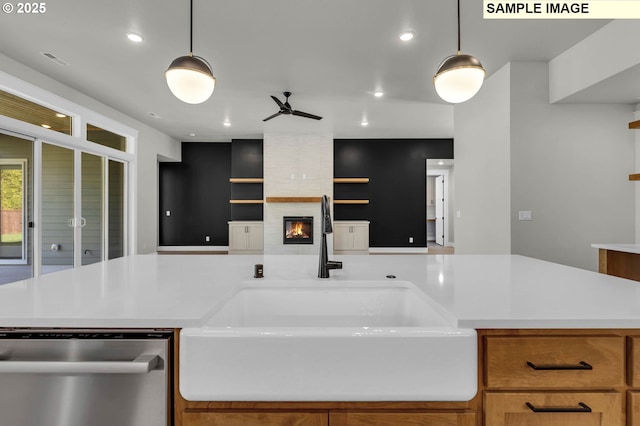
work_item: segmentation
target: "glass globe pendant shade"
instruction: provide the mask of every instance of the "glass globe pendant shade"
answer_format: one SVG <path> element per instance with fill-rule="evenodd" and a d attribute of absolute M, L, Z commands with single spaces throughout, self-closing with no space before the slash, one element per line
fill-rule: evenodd
<path fill-rule="evenodd" d="M 215 88 L 216 80 L 209 66 L 205 61 L 198 57 L 190 55 L 179 57 L 172 62 L 165 73 L 167 84 L 171 91 L 177 98 L 186 103 L 193 104 L 198 104 L 207 100 L 212 94 Z"/>
<path fill-rule="evenodd" d="M 441 98 L 446 101 L 452 103 L 459 103 L 464 102 L 472 98 L 480 89 L 483 83 L 486 73 L 479 60 L 471 55 L 461 54 L 457 54 L 446 58 L 440 65 L 433 79 L 436 91 Z"/>

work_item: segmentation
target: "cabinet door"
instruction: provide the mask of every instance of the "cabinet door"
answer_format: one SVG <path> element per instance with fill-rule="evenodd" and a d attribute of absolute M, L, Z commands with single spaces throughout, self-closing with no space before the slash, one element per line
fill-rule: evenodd
<path fill-rule="evenodd" d="M 604 393 L 564 392 L 553 393 L 547 392 L 516 392 L 510 393 L 489 392 L 485 394 L 485 426 L 547 426 L 551 425 L 568 426 L 624 426 L 625 419 L 622 394 L 615 392 Z"/>
<path fill-rule="evenodd" d="M 330 426 L 398 426 L 402 425 L 407 426 L 475 426 L 475 414 L 472 412 L 457 413 L 453 412 L 444 413 L 430 412 L 411 412 L 405 413 L 392 412 L 330 412 Z"/>
<path fill-rule="evenodd" d="M 229 250 L 246 250 L 248 247 L 248 242 L 246 230 L 246 225 L 229 224 Z"/>
<path fill-rule="evenodd" d="M 350 225 L 342 225 L 334 224 L 333 233 L 333 243 L 334 251 L 342 251 L 351 249 L 350 237 Z"/>
<path fill-rule="evenodd" d="M 312 412 L 205 412 L 187 412 L 183 412 L 183 426 L 328 426 L 328 415 L 326 411 Z"/>
<path fill-rule="evenodd" d="M 369 226 L 365 224 L 358 224 L 351 227 L 352 231 L 353 245 L 352 249 L 358 250 L 365 251 L 369 249 Z"/>
<path fill-rule="evenodd" d="M 633 392 L 629 392 L 628 399 L 628 410 L 627 410 L 629 417 L 627 424 L 630 426 L 640 426 L 640 392 L 636 391 L 631 391 Z"/>
<path fill-rule="evenodd" d="M 248 226 L 249 233 L 248 236 L 248 250 L 259 251 L 263 250 L 264 246 L 264 239 L 263 224 L 256 224 Z"/>

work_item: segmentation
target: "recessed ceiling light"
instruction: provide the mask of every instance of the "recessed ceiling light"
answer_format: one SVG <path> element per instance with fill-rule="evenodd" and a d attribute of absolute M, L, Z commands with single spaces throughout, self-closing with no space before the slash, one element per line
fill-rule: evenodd
<path fill-rule="evenodd" d="M 227 127 L 231 126 L 231 123 L 227 120 L 226 119 L 223 123 L 224 126 Z"/>
<path fill-rule="evenodd" d="M 41 124 L 41 127 L 48 129 L 51 129 L 51 126 L 47 124 Z"/>
<path fill-rule="evenodd" d="M 161 119 L 161 116 L 153 112 L 149 112 L 148 115 L 155 119 Z"/>
<path fill-rule="evenodd" d="M 196 135 L 197 134 L 192 132 L 190 133 L 189 134 L 190 137 L 195 137 Z"/>
<path fill-rule="evenodd" d="M 136 33 L 130 32 L 128 34 L 127 32 L 127 37 L 130 41 L 138 43 L 142 42 L 144 40 L 142 36 Z"/>
<path fill-rule="evenodd" d="M 56 115 L 55 113 L 56 117 L 61 118 L 66 118 L 67 116 L 67 115 L 60 113 L 56 113 Z"/>
<path fill-rule="evenodd" d="M 444 165 L 444 163 L 441 159 L 440 162 L 439 160 L 437 164 L 440 165 Z"/>
<path fill-rule="evenodd" d="M 375 91 L 374 94 L 375 97 L 379 97 L 378 98 L 383 96 L 385 94 L 381 91 Z"/>
<path fill-rule="evenodd" d="M 415 36 L 416 35 L 415 31 L 411 30 L 406 30 L 401 33 L 400 32 L 399 38 L 403 41 L 408 41 L 412 40 Z"/>
<path fill-rule="evenodd" d="M 364 120 L 362 121 L 361 122 L 361 126 L 368 126 L 369 122 L 368 124 L 368 121 Z"/>

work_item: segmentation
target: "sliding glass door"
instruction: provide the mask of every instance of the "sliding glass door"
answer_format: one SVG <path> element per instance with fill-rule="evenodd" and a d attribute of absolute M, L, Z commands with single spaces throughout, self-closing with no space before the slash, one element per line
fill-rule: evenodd
<path fill-rule="evenodd" d="M 33 182 L 31 165 L 33 164 L 33 140 L 6 133 L 0 132 L 0 284 L 28 278 L 34 275 L 31 265 L 32 254 L 31 250 L 33 239 L 30 231 L 29 222 L 33 214 Z"/>
<path fill-rule="evenodd" d="M 126 179 L 125 168 L 126 164 L 118 161 L 108 160 L 108 195 L 107 199 L 108 203 L 108 260 L 125 256 L 125 231 L 126 227 L 125 216 L 126 209 L 125 186 Z"/>
<path fill-rule="evenodd" d="M 42 148 L 41 228 L 41 273 L 44 274 L 74 267 L 74 184 L 75 179 L 74 166 L 74 150 L 59 146 L 43 143 Z"/>
<path fill-rule="evenodd" d="M 105 195 L 104 186 L 104 158 L 99 156 L 90 154 L 83 152 L 81 158 L 82 165 L 81 188 L 81 216 L 79 219 L 79 225 L 81 232 L 81 264 L 85 265 L 103 261 L 103 253 L 104 219 L 105 215 L 104 206 L 104 199 Z"/>
<path fill-rule="evenodd" d="M 0 133 L 0 285 L 40 275 L 120 257 L 126 255 L 126 177 L 127 163 L 106 157 L 48 143 L 26 139 L 5 133 Z M 40 167 L 35 179 L 33 167 Z M 34 193 L 39 197 L 34 203 Z M 35 248 L 37 256 L 32 256 Z M 36 228 L 30 226 L 35 222 Z"/>

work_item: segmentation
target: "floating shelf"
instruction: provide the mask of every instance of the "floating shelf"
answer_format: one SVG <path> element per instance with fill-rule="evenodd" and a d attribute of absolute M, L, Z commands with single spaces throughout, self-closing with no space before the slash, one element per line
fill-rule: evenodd
<path fill-rule="evenodd" d="M 312 203 L 321 202 L 322 197 L 311 197 L 294 196 L 290 197 L 266 197 L 266 202 L 269 203 Z"/>
<path fill-rule="evenodd" d="M 361 178 L 334 178 L 333 181 L 335 183 L 369 183 L 369 178 L 365 177 Z"/>
<path fill-rule="evenodd" d="M 334 200 L 333 204 L 369 204 L 369 200 L 365 200 L 361 199 L 355 200 L 341 199 L 343 200 Z"/>
<path fill-rule="evenodd" d="M 231 178 L 228 180 L 232 183 L 262 183 L 264 182 L 264 178 Z"/>
<path fill-rule="evenodd" d="M 640 181 L 640 174 L 630 174 L 629 176 L 629 180 L 632 181 Z"/>
<path fill-rule="evenodd" d="M 262 204 L 265 202 L 262 200 L 237 199 L 233 199 L 228 202 L 231 204 Z"/>
<path fill-rule="evenodd" d="M 630 122 L 628 126 L 629 129 L 640 129 L 640 120 L 635 120 L 637 121 Z"/>

